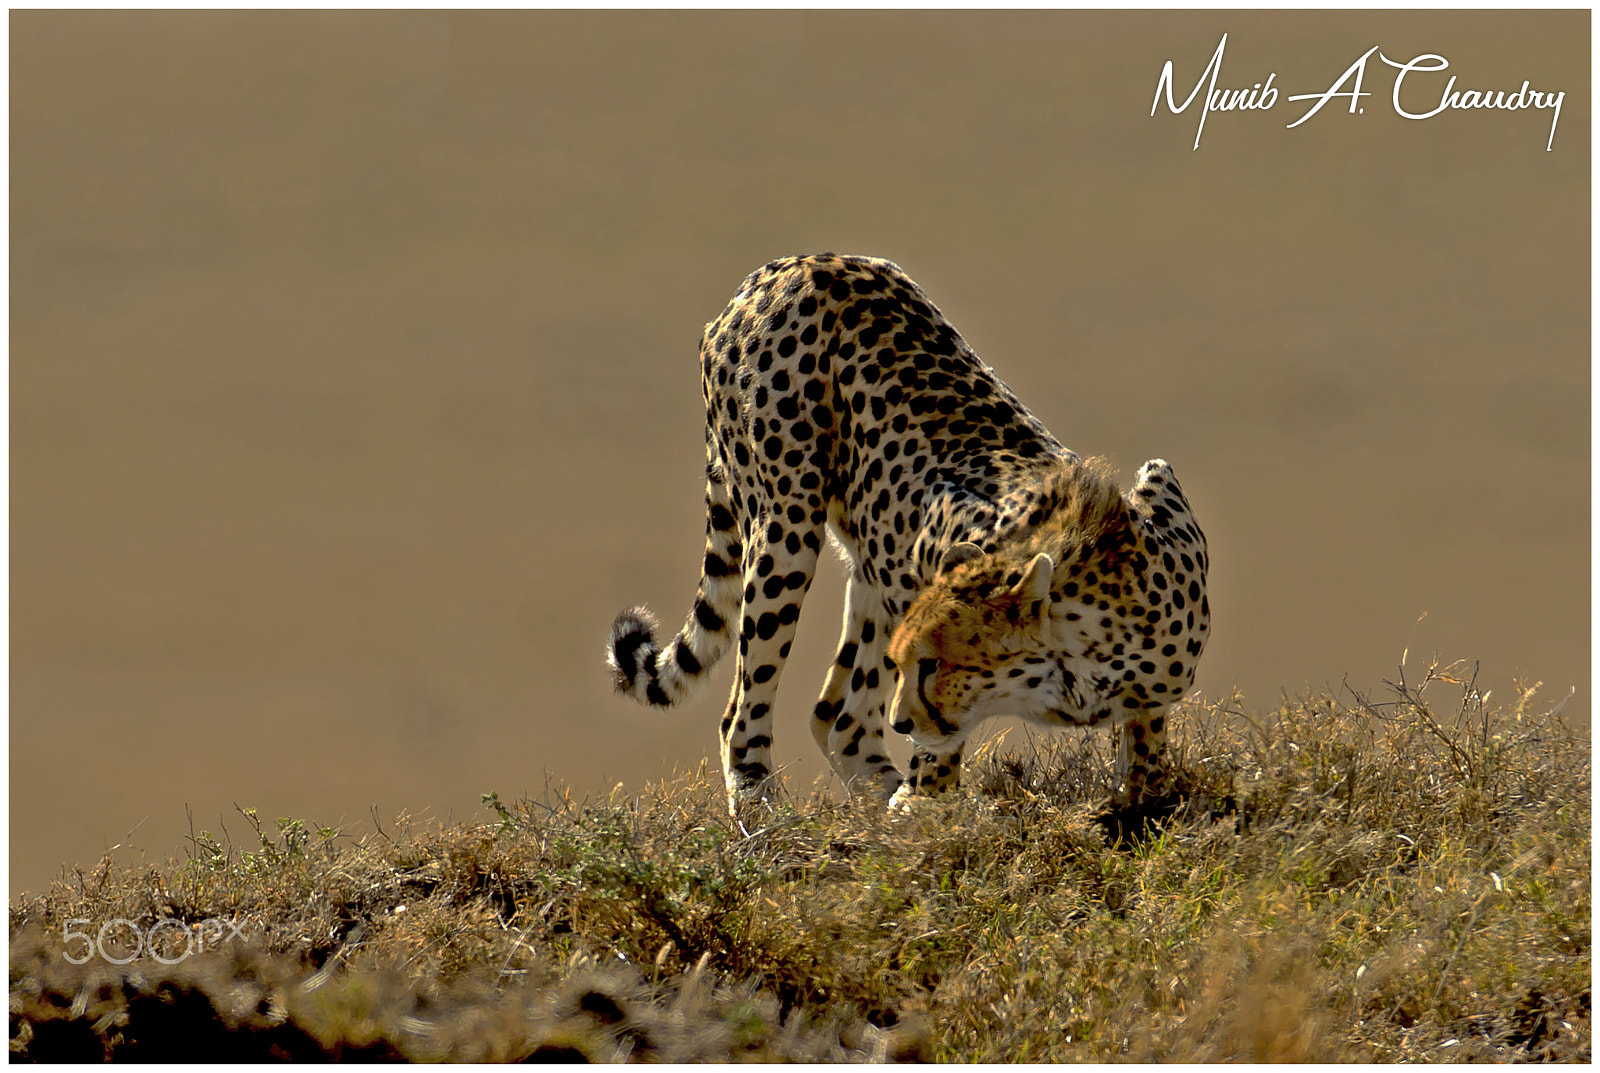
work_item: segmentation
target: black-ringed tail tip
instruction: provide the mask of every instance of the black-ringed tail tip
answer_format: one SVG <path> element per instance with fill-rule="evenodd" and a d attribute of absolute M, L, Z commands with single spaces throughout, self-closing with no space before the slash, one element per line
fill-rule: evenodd
<path fill-rule="evenodd" d="M 671 702 L 654 679 L 659 649 L 656 639 L 657 622 L 653 614 L 645 607 L 634 607 L 619 613 L 613 624 L 608 642 L 607 657 L 613 672 L 613 682 L 617 690 L 629 694 L 636 693 L 640 669 L 644 670 L 650 680 L 641 699 L 658 706 L 668 706 Z"/>

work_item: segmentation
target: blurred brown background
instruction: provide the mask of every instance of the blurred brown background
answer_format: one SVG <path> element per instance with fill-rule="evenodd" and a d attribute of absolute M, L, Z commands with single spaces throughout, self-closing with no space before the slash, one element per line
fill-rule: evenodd
<path fill-rule="evenodd" d="M 1308 686 L 1376 687 L 1409 651 L 1482 660 L 1480 683 L 1505 698 L 1519 673 L 1588 722 L 1590 13 L 1544 13 L 559 13 L 11 13 L 11 890 L 39 889 L 64 862 L 89 864 L 124 836 L 156 860 L 177 851 L 188 824 L 240 834 L 232 803 L 361 831 L 371 807 L 468 818 L 485 791 L 540 793 L 549 775 L 594 793 L 712 760 L 727 674 L 685 710 L 661 715 L 612 696 L 601 656 L 612 615 L 640 600 L 677 623 L 693 593 L 703 531 L 697 337 L 748 271 L 776 256 L 829 249 L 897 259 L 1065 444 L 1112 458 L 1126 476 L 1148 456 L 1172 460 L 1211 538 L 1215 624 L 1199 687 L 1261 708 Z M 1291 131 L 1307 103 L 1375 43 L 1392 59 L 1442 53 L 1451 71 L 1417 78 L 1412 110 L 1433 106 L 1451 73 L 1461 88 L 1566 90 L 1552 153 L 1548 112 L 1451 112 L 1413 123 L 1389 107 L 1393 71 L 1372 58 L 1362 115 L 1341 99 Z M 805 726 L 839 624 L 840 574 L 831 562 L 811 595 L 781 696 L 776 753 L 802 790 L 825 768 Z M 1197 113 L 1149 115 L 1161 63 L 1172 58 L 1186 95 L 1227 30 L 1221 86 L 1244 87 L 1277 72 L 1272 111 L 1212 114 L 1193 152 Z"/>

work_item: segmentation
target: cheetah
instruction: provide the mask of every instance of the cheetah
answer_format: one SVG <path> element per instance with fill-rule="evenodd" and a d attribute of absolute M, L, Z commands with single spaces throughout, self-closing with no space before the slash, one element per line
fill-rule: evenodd
<path fill-rule="evenodd" d="M 915 282 L 887 259 L 824 254 L 775 260 L 751 274 L 703 335 L 700 351 L 706 423 L 706 541 L 700 585 L 682 628 L 664 643 L 647 608 L 620 612 L 610 632 L 606 656 L 618 691 L 663 708 L 682 701 L 737 640 L 733 690 L 719 729 L 730 811 L 771 796 L 773 704 L 803 602 L 828 535 L 847 564 L 843 632 L 810 721 L 815 740 L 849 790 L 903 806 L 913 794 L 946 791 L 958 785 L 963 743 L 982 720 L 1002 713 L 1047 726 L 1121 726 L 1118 800 L 1134 808 L 1162 793 L 1166 710 L 1190 688 L 1209 633 L 1206 542 L 1170 465 L 1146 461 L 1123 496 L 1103 459 L 1082 459 L 1061 445 L 961 337 Z M 913 739 L 909 778 L 886 755 L 884 731 L 890 679 L 895 683 L 888 723 Z"/>

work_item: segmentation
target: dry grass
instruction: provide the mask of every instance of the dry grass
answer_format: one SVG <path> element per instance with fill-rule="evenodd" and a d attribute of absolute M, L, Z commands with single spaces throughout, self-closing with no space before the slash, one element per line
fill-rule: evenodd
<path fill-rule="evenodd" d="M 1103 740 L 1062 735 L 1031 744 L 1022 757 L 991 751 L 971 765 L 966 788 L 895 821 L 823 796 L 780 805 L 742 830 L 722 813 L 720 777 L 703 772 L 632 795 L 580 802 L 561 792 L 496 807 L 499 823 L 475 826 L 399 825 L 359 841 L 289 823 L 259 824 L 251 847 L 224 845 L 199 831 L 189 860 L 157 870 L 129 871 L 108 860 L 11 909 L 12 1048 L 14 1057 L 379 1057 L 471 1059 L 1118 1061 L 1588 1060 L 1590 1056 L 1590 747 L 1530 690 L 1496 710 L 1455 667 L 1433 666 L 1415 683 L 1400 677 L 1385 702 L 1314 694 L 1253 715 L 1236 699 L 1187 705 L 1175 724 L 1175 777 L 1188 799 L 1160 832 L 1133 845 L 1108 846 L 1092 805 L 1105 796 Z M 231 920 L 247 936 L 168 968 L 148 955 L 125 966 L 63 959 L 65 921 Z"/>

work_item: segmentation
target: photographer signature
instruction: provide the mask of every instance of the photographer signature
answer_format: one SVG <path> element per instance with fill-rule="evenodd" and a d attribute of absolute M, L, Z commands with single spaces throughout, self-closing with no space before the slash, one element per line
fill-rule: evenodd
<path fill-rule="evenodd" d="M 1451 74 L 1434 108 L 1412 112 L 1401 103 L 1402 89 L 1411 75 L 1441 73 L 1451 65 L 1443 56 L 1426 52 L 1404 63 L 1389 59 L 1375 45 L 1352 63 L 1325 91 L 1287 96 L 1287 102 L 1314 101 L 1287 129 L 1300 126 L 1335 98 L 1349 98 L 1349 114 L 1364 114 L 1363 98 L 1375 95 L 1362 89 L 1369 61 L 1375 53 L 1383 63 L 1397 70 L 1392 87 L 1392 105 L 1397 114 L 1409 120 L 1425 120 L 1454 109 L 1551 109 L 1552 115 L 1546 149 L 1550 152 L 1566 92 L 1530 89 L 1530 81 L 1524 80 L 1519 90 L 1457 90 L 1457 77 Z M 1279 91 L 1273 84 L 1277 72 L 1245 89 L 1217 88 L 1228 34 L 1224 33 L 1216 50 L 1193 89 L 1181 104 L 1175 103 L 1173 61 L 1167 60 L 1160 73 L 1151 112 L 1153 118 L 1165 95 L 1167 109 L 1175 115 L 1186 110 L 1203 89 L 1205 94 L 1194 145 L 1197 151 L 1207 116 L 1213 112 L 1272 109 L 1279 99 Z"/>

